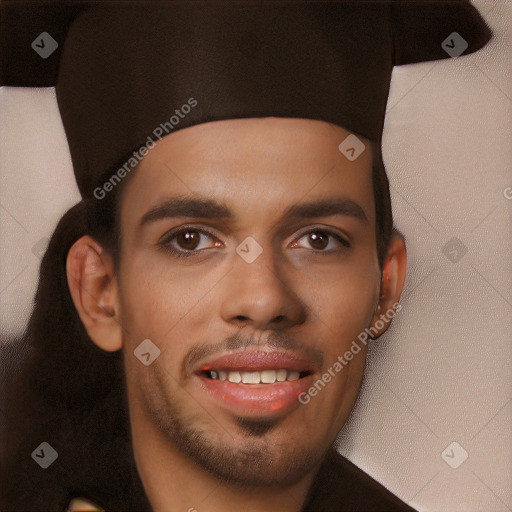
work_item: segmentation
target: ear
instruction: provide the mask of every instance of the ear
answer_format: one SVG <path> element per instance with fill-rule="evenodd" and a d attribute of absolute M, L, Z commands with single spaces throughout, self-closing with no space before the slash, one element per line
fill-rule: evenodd
<path fill-rule="evenodd" d="M 399 302 L 405 281 L 407 265 L 407 254 L 405 242 L 403 235 L 399 232 L 395 230 L 385 260 L 381 277 L 381 290 L 378 305 L 373 318 L 370 330 L 373 334 L 373 338 L 377 338 L 383 334 L 388 328 L 394 316 L 401 308 Z"/>
<path fill-rule="evenodd" d="M 96 345 L 106 351 L 115 351 L 122 348 L 122 330 L 120 324 L 120 316 L 117 284 L 113 259 L 91 236 L 84 236 L 75 242 L 68 252 L 66 266 L 68 284 L 73 302 L 83 324 L 89 336 Z"/>

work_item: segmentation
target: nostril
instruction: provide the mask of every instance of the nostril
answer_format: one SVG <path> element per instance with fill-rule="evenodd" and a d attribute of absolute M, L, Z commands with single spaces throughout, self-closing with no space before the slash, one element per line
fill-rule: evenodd
<path fill-rule="evenodd" d="M 246 321 L 250 319 L 246 316 L 242 315 L 239 315 L 235 317 L 235 319 L 241 321 Z"/>

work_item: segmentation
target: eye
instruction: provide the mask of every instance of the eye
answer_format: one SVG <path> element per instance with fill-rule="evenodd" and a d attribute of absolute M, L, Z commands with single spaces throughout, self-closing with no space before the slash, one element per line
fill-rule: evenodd
<path fill-rule="evenodd" d="M 189 256 L 209 248 L 222 247 L 222 243 L 212 234 L 206 230 L 190 227 L 182 228 L 170 231 L 163 236 L 159 241 L 159 245 L 175 253 L 179 256 Z"/>
<path fill-rule="evenodd" d="M 319 229 L 315 229 L 304 234 L 292 244 L 292 247 L 297 248 L 313 249 L 315 251 L 326 252 L 338 249 L 341 247 L 350 248 L 351 246 L 350 242 L 337 233 L 326 230 Z"/>

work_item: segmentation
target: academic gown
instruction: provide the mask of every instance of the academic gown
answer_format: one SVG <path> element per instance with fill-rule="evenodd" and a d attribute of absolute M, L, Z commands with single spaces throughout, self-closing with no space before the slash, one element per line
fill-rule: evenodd
<path fill-rule="evenodd" d="M 301 512 L 400 512 L 404 511 L 416 512 L 409 506 L 335 450 L 331 449 L 328 454 L 314 480 Z M 73 502 L 67 510 L 71 512 L 88 511 L 102 511 L 101 507 L 89 506 L 85 503 Z"/>

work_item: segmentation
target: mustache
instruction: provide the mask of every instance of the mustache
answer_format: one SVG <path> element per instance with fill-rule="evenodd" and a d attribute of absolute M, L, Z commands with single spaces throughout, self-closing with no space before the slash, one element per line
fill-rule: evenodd
<path fill-rule="evenodd" d="M 294 355 L 298 358 L 312 362 L 320 371 L 323 367 L 324 355 L 322 350 L 302 344 L 292 337 L 286 334 L 274 332 L 265 337 L 264 343 L 261 339 L 263 335 L 258 338 L 253 336 L 236 333 L 217 343 L 205 343 L 191 349 L 187 354 L 184 361 L 184 368 L 186 372 L 190 372 L 198 362 L 211 356 L 227 352 L 233 352 L 256 348 L 263 352 L 270 351 L 267 349 L 274 349 L 283 350 Z"/>

